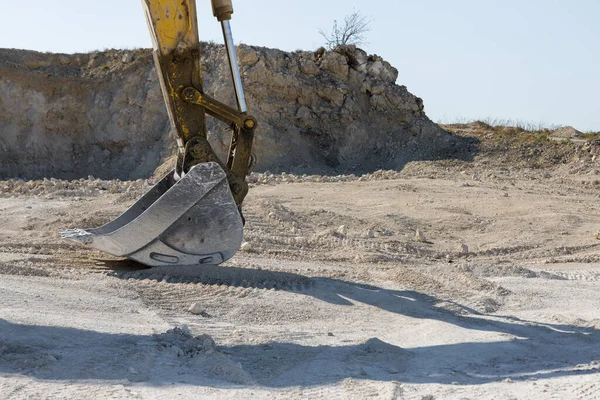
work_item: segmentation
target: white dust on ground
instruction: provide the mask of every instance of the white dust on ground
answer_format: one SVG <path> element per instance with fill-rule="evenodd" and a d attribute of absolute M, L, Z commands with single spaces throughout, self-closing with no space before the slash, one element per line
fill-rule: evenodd
<path fill-rule="evenodd" d="M 600 227 L 596 190 L 564 176 L 545 177 L 543 172 L 518 177 L 501 170 L 481 176 L 431 165 L 407 168 L 402 173 L 382 171 L 362 179 L 350 176 L 330 178 L 257 174 L 245 207 L 247 246 L 224 266 L 204 268 L 195 275 L 140 269 L 138 265 L 60 240 L 57 229 L 97 226 L 117 216 L 144 188 L 145 182 L 89 181 L 2 182 L 0 204 L 0 392 L 3 398 L 294 398 L 511 399 L 515 398 L 600 399 L 600 271 L 598 251 L 600 243 L 593 235 Z M 418 229 L 426 239 L 414 240 Z"/>

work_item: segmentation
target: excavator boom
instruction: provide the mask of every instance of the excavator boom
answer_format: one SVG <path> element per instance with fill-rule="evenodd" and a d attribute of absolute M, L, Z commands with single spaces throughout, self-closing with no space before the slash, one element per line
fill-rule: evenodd
<path fill-rule="evenodd" d="M 130 208 L 115 220 L 99 228 L 61 230 L 62 236 L 114 255 L 133 259 L 149 266 L 180 265 L 216 265 L 232 257 L 241 245 L 243 237 L 243 218 L 240 207 L 249 189 L 245 179 L 253 164 L 252 143 L 257 121 L 247 113 L 229 20 L 233 12 L 231 0 L 212 0 L 213 15 L 221 22 L 236 94 L 237 108 L 230 107 L 205 94 L 203 86 L 195 0 L 142 0 L 154 46 L 154 60 L 169 117 L 177 137 L 178 158 L 176 167 Z M 232 137 L 227 160 L 220 160 L 207 140 L 205 115 L 217 118 L 231 127 Z"/>

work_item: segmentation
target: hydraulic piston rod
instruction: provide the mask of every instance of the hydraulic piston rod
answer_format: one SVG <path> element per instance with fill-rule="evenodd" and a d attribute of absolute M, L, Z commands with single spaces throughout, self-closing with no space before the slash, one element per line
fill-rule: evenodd
<path fill-rule="evenodd" d="M 236 54 L 230 23 L 229 19 L 221 22 L 223 31 L 225 45 L 227 50 L 232 77 L 239 111 L 243 113 L 247 113 L 247 108 L 238 64 Z"/>
<path fill-rule="evenodd" d="M 237 101 L 239 111 L 243 113 L 247 113 L 247 108 L 240 74 L 233 37 L 231 27 L 230 20 L 233 13 L 232 0 L 211 0 L 214 16 L 221 22 L 224 40 L 226 48 Z"/>

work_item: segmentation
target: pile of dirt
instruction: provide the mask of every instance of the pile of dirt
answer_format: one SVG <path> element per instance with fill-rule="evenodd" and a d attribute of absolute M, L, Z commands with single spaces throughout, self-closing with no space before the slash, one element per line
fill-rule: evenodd
<path fill-rule="evenodd" d="M 190 358 L 200 354 L 211 354 L 215 352 L 216 346 L 215 342 L 210 336 L 206 334 L 194 336 L 190 333 L 188 328 L 184 326 L 185 327 L 177 327 L 161 334 L 155 334 L 154 337 L 157 342 L 160 349 L 167 349 L 171 351 L 179 357 L 185 356 Z"/>
<path fill-rule="evenodd" d="M 442 128 L 452 133 L 463 142 L 470 140 L 475 143 L 476 149 L 472 165 L 478 167 L 480 172 L 482 167 L 488 170 L 522 172 L 535 170 L 546 173 L 563 169 L 566 174 L 596 174 L 600 153 L 600 137 L 596 134 L 584 134 L 571 127 L 563 127 L 556 129 L 548 129 L 530 130 L 517 127 L 505 126 L 492 126 L 480 121 L 476 121 L 468 124 L 455 124 L 441 125 Z"/>
<path fill-rule="evenodd" d="M 562 127 L 552 132 L 552 137 L 558 138 L 573 139 L 579 138 L 583 136 L 583 133 L 579 131 L 572 127 L 568 126 L 569 127 Z"/>
<path fill-rule="evenodd" d="M 47 177 L 74 179 L 91 175 L 105 179 L 135 179 L 147 177 L 174 152 L 174 142 L 150 50 L 143 49 L 130 51 L 112 50 L 87 54 L 53 54 L 0 48 L 0 178 L 37 179 Z M 411 160 L 443 157 L 456 151 L 457 139 L 426 118 L 422 100 L 395 83 L 399 72 L 378 56 L 368 54 L 354 46 L 342 47 L 335 51 L 299 52 L 290 53 L 274 49 L 239 45 L 239 57 L 250 110 L 260 123 L 255 140 L 255 150 L 258 160 L 257 171 L 309 173 L 318 174 L 370 172 L 379 169 L 398 169 Z M 202 43 L 202 63 L 206 92 L 229 104 L 236 104 L 223 46 Z M 230 131 L 218 121 L 209 118 L 209 139 L 219 154 L 224 155 L 230 140 Z"/>

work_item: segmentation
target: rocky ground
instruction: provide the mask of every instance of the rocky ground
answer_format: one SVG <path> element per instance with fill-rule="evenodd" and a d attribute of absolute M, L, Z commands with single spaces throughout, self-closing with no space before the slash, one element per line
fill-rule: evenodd
<path fill-rule="evenodd" d="M 148 269 L 59 239 L 58 228 L 96 226 L 113 219 L 152 184 L 152 180 L 124 181 L 95 179 L 26 181 L 13 179 L 0 182 L 0 388 L 3 398 L 220 398 L 545 399 L 598 399 L 600 391 L 600 239 L 598 144 L 591 135 L 527 132 L 478 124 L 443 126 L 462 142 L 461 157 L 409 162 L 400 170 L 383 170 L 363 175 L 306 175 L 255 173 L 250 176 L 251 191 L 244 205 L 247 222 L 244 249 L 223 266 L 204 268 L 193 275 Z"/>

